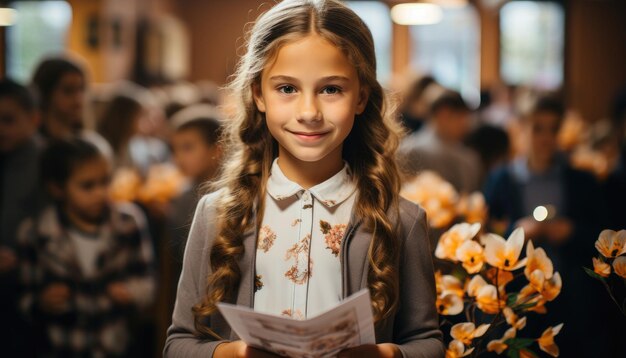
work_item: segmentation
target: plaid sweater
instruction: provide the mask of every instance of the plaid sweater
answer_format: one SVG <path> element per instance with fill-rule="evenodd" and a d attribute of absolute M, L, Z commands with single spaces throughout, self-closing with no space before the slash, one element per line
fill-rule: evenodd
<path fill-rule="evenodd" d="M 155 274 L 154 255 L 144 216 L 137 207 L 131 204 L 113 205 L 109 211 L 108 219 L 102 226 L 97 240 L 104 240 L 104 248 L 96 259 L 96 275 L 88 279 L 82 274 L 75 247 L 66 230 L 67 226 L 62 214 L 54 207 L 47 207 L 36 220 L 28 220 L 19 228 L 18 251 L 20 259 L 19 278 L 23 286 L 23 293 L 20 300 L 20 306 L 34 325 L 44 332 L 46 348 L 42 355 L 47 356 L 78 357 L 123 356 L 128 346 L 128 331 L 129 317 L 139 309 L 151 305 L 155 292 Z M 53 283 L 61 283 L 69 287 L 71 293 L 67 307 L 61 314 L 51 314 L 41 309 L 40 297 L 43 290 Z M 127 286 L 133 299 L 133 305 L 118 305 L 107 293 L 107 286 L 114 282 L 122 282 Z"/>

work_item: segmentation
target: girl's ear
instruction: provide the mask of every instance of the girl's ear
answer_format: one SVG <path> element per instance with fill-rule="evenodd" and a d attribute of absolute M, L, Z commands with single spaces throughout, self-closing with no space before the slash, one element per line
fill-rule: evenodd
<path fill-rule="evenodd" d="M 359 96 L 357 104 L 356 113 L 358 115 L 362 114 L 367 104 L 369 97 L 369 91 L 370 90 L 365 87 L 361 87 L 359 92 Z"/>
<path fill-rule="evenodd" d="M 256 105 L 259 111 L 264 113 L 266 110 L 264 99 L 262 94 L 261 87 L 260 83 L 253 83 L 252 86 L 253 97 Z"/>

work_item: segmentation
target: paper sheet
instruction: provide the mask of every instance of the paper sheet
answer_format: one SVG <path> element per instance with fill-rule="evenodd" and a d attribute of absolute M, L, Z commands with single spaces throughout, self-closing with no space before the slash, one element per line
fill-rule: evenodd
<path fill-rule="evenodd" d="M 252 347 L 272 352 L 284 356 L 310 358 L 335 356 L 341 350 L 365 344 L 375 344 L 375 335 L 369 294 L 369 290 L 363 289 L 343 301 L 337 306 L 315 317 L 304 320 L 297 320 L 256 312 L 250 308 L 223 303 L 218 303 L 218 308 L 231 327 L 244 342 Z"/>

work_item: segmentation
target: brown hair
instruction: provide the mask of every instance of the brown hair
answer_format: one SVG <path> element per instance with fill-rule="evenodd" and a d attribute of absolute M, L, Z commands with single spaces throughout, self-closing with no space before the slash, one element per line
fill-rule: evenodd
<path fill-rule="evenodd" d="M 228 123 L 225 133 L 225 148 L 228 152 L 220 179 L 213 187 L 223 189 L 217 207 L 217 234 L 210 253 L 210 267 L 212 271 L 207 280 L 207 292 L 202 301 L 193 307 L 196 329 L 200 335 L 218 337 L 205 323 L 205 319 L 216 311 L 216 302 L 235 300 L 241 276 L 241 270 L 237 263 L 244 251 L 243 233 L 261 222 L 259 217 L 255 223 L 255 213 L 263 213 L 265 186 L 273 159 L 277 156 L 277 144 L 270 134 L 263 114 L 257 109 L 253 99 L 253 85 L 259 84 L 263 68 L 285 43 L 314 33 L 323 37 L 341 49 L 355 67 L 361 84 L 370 93 L 365 109 L 358 117 L 344 144 L 343 157 L 350 165 L 358 190 L 355 208 L 357 219 L 361 220 L 365 229 L 373 234 L 368 253 L 369 264 L 368 281 L 375 320 L 378 322 L 395 312 L 398 302 L 399 281 L 398 262 L 399 245 L 397 232 L 398 198 L 400 180 L 394 157 L 398 145 L 400 129 L 387 107 L 383 90 L 376 78 L 376 63 L 372 36 L 364 22 L 351 10 L 337 0 L 284 0 L 259 17 L 251 30 L 246 53 L 240 60 L 230 88 L 237 96 L 235 116 Z"/>
<path fill-rule="evenodd" d="M 127 91 L 127 93 L 116 93 L 106 106 L 101 117 L 98 121 L 97 130 L 110 144 L 115 154 L 127 146 L 134 133 L 134 129 L 138 120 L 143 106 L 139 98 Z"/>

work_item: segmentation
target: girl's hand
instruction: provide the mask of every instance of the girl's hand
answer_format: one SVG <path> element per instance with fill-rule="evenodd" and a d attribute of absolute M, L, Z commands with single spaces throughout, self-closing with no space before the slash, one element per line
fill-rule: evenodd
<path fill-rule="evenodd" d="M 70 296 L 70 290 L 68 286 L 64 284 L 60 283 L 54 283 L 46 287 L 42 292 L 40 297 L 41 307 L 44 311 L 53 314 L 59 314 L 64 312 L 68 307 L 68 303 Z"/>
<path fill-rule="evenodd" d="M 397 345 L 389 343 L 375 344 L 362 345 L 357 347 L 351 348 L 341 351 L 338 355 L 339 358 L 348 358 L 352 357 L 367 358 L 371 357 L 386 358 L 398 358 L 403 357 Z"/>
<path fill-rule="evenodd" d="M 215 350 L 213 356 L 216 358 L 267 358 L 280 357 L 268 352 L 248 347 L 246 343 L 240 340 L 236 341 L 219 344 Z"/>
<path fill-rule="evenodd" d="M 107 287 L 107 292 L 110 297 L 117 303 L 122 305 L 126 305 L 131 303 L 133 299 L 128 289 L 124 283 L 120 282 L 112 282 Z"/>

